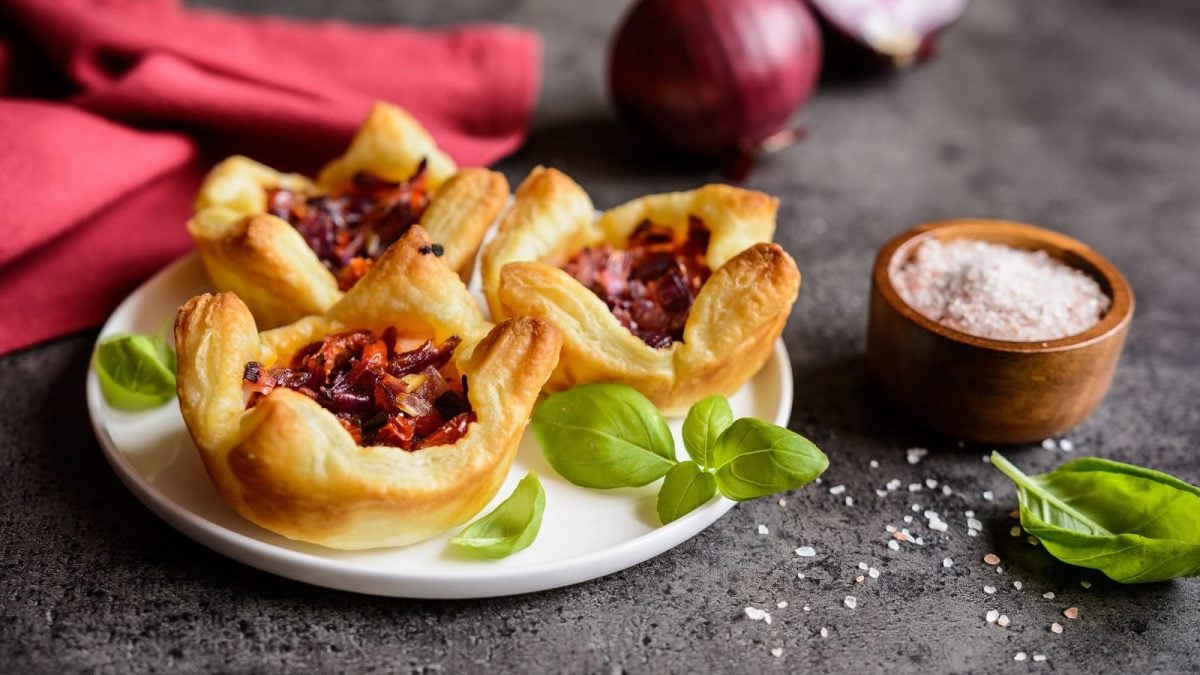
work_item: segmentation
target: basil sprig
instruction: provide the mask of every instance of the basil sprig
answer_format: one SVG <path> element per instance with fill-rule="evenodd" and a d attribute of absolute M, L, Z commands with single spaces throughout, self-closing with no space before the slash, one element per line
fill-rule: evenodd
<path fill-rule="evenodd" d="M 1165 473 L 1095 457 L 1071 460 L 1051 472 L 1029 477 L 995 451 L 990 462 L 1017 485 L 1022 527 L 1038 538 L 1049 553 L 1065 563 L 1099 570 L 1119 583 L 1143 583 L 1200 575 L 1200 489 Z"/>
<path fill-rule="evenodd" d="M 748 417 L 735 421 L 729 404 L 722 396 L 711 396 L 694 404 L 683 423 L 682 437 L 690 460 L 676 461 L 674 442 L 662 414 L 645 396 L 625 385 L 600 383 L 579 386 L 548 397 L 532 414 L 532 429 L 550 465 L 568 481 L 588 488 L 637 487 L 666 476 L 658 496 L 658 514 L 664 525 L 705 504 L 718 492 L 728 498 L 742 501 L 801 487 L 819 476 L 828 467 L 828 459 L 815 445 L 791 430 Z"/>
<path fill-rule="evenodd" d="M 115 408 L 134 411 L 157 407 L 172 399 L 176 392 L 176 358 L 173 350 L 164 335 L 122 334 L 103 339 L 97 346 L 93 361 L 93 365 L 106 401 Z"/>
<path fill-rule="evenodd" d="M 518 484 L 511 495 L 498 505 L 493 511 L 469 525 L 458 535 L 450 543 L 472 550 L 489 558 L 502 558 L 526 548 L 534 541 L 540 529 L 545 505 L 545 493 L 535 473 L 530 471 Z"/>

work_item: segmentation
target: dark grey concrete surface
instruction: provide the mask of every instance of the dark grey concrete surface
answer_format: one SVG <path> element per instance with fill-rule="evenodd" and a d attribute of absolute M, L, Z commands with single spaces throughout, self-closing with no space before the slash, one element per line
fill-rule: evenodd
<path fill-rule="evenodd" d="M 1138 309 L 1111 394 L 1097 414 L 1069 435 L 1081 454 L 1146 464 L 1200 484 L 1200 272 L 1200 8 L 1192 1 L 977 1 L 944 41 L 939 60 L 895 79 L 822 89 L 804 112 L 812 139 L 763 162 L 748 183 L 783 198 L 778 238 L 798 260 L 805 282 L 786 335 L 798 383 L 791 425 L 820 443 L 832 460 L 823 484 L 790 494 L 785 508 L 771 498 L 741 505 L 701 535 L 654 560 L 604 579 L 540 594 L 480 601 L 422 602 L 360 596 L 308 586 L 256 571 L 198 546 L 161 522 L 129 495 L 102 459 L 84 411 L 82 383 L 92 335 L 75 336 L 0 360 L 0 670 L 446 671 L 733 672 L 773 671 L 908 672 L 1194 672 L 1200 669 L 1200 580 L 1127 587 L 1052 561 L 1045 552 L 1009 535 L 1015 496 L 1008 482 L 980 459 L 986 447 L 961 448 L 911 427 L 886 410 L 866 377 L 863 358 L 868 272 L 875 249 L 889 236 L 920 221 L 967 215 L 1014 218 L 1055 227 L 1095 245 L 1125 272 L 1137 293 Z M 430 3 L 271 0 L 243 4 L 248 9 L 434 24 L 492 19 L 534 26 L 545 36 L 545 86 L 529 146 L 499 166 L 515 184 L 537 162 L 559 166 L 581 181 L 602 208 L 647 192 L 692 187 L 717 177 L 704 169 L 648 159 L 630 147 L 604 101 L 603 68 L 606 38 L 626 3 L 552 0 L 459 0 Z M 912 501 L 940 512 L 952 526 L 945 537 L 924 533 L 926 546 L 887 550 L 885 524 L 901 525 Z M 874 494 L 892 477 L 908 484 L 931 478 L 953 487 L 953 494 Z M 1008 451 L 1025 468 L 1047 470 L 1069 456 L 1033 447 Z M 904 449 L 917 444 L 932 449 L 921 465 L 906 464 Z M 881 578 L 854 583 L 859 560 L 881 569 Z M 1002 610 L 1013 622 L 1006 630 L 986 624 L 986 610 Z M 773 624 L 747 621 L 745 606 L 769 608 Z M 967 508 L 986 526 L 978 538 L 966 535 Z M 791 551 L 804 543 L 818 549 L 817 558 L 802 562 Z M 989 550 L 1002 556 L 1003 575 L 980 562 Z M 1047 655 L 1046 662 L 1013 661 L 1019 651 Z M 826 490 L 844 483 L 854 507 Z M 1076 605 L 1082 618 L 1068 622 L 1059 612 Z M 842 606 L 847 593 L 859 598 L 855 611 Z M 1060 636 L 1047 629 L 1056 620 L 1067 627 Z"/>

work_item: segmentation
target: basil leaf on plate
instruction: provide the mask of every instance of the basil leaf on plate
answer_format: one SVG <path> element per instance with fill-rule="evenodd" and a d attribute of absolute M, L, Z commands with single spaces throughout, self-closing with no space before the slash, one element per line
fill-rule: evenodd
<path fill-rule="evenodd" d="M 115 408 L 127 410 L 143 410 L 159 406 L 172 399 L 176 393 L 176 369 L 175 356 L 171 347 L 163 337 L 140 334 L 126 334 L 105 338 L 98 345 L 92 362 L 106 401 Z"/>
<path fill-rule="evenodd" d="M 692 460 L 704 467 L 712 468 L 714 464 L 714 452 L 718 439 L 733 423 L 733 412 L 726 398 L 719 395 L 713 395 L 700 400 L 691 407 L 682 426 L 682 437 L 687 451 Z"/>
<path fill-rule="evenodd" d="M 490 558 L 503 558 L 530 546 L 540 530 L 545 504 L 545 493 L 535 473 L 530 471 L 518 484 L 514 491 L 490 513 L 472 523 L 451 540 L 452 544 L 464 547 Z"/>
<path fill-rule="evenodd" d="M 1200 575 L 1200 489 L 1164 473 L 1118 462 L 1096 458 L 1082 458 L 1070 461 L 1048 473 L 1028 477 L 998 453 L 992 452 L 992 463 L 1017 485 L 1022 527 L 1038 538 L 1049 553 L 1065 563 L 1099 570 L 1120 583 L 1141 583 Z"/>
<path fill-rule="evenodd" d="M 666 473 L 663 484 L 657 497 L 657 509 L 660 520 L 664 525 L 683 516 L 709 501 L 716 493 L 716 480 L 712 474 L 703 470 L 698 464 L 692 461 L 685 461 L 677 464 Z"/>
<path fill-rule="evenodd" d="M 577 485 L 592 488 L 635 487 L 645 485 L 663 476 L 676 463 L 673 437 L 662 414 L 645 396 L 625 385 L 598 383 L 579 386 L 550 396 L 538 406 L 531 417 L 533 433 L 551 466 L 565 479 Z"/>
<path fill-rule="evenodd" d="M 736 420 L 721 436 L 714 451 L 717 487 L 723 495 L 733 500 L 744 501 L 801 487 L 819 476 L 828 466 L 828 459 L 813 443 L 792 431 L 757 419 L 744 418 Z"/>

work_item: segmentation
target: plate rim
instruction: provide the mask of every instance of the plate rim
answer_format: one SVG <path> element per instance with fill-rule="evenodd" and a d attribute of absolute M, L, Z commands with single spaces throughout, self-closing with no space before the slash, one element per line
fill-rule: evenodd
<path fill-rule="evenodd" d="M 179 532 L 207 548 L 249 566 L 290 579 L 327 588 L 372 595 L 420 599 L 462 599 L 507 596 L 559 588 L 606 576 L 633 567 L 672 549 L 705 530 L 737 503 L 720 496 L 680 519 L 607 548 L 565 559 L 500 568 L 484 566 L 448 577 L 436 572 L 412 571 L 392 572 L 280 546 L 227 528 L 188 509 L 157 489 L 135 468 L 111 436 L 105 423 L 105 406 L 96 374 L 90 360 L 86 375 L 86 397 L 90 423 L 106 459 L 124 485 L 149 510 Z M 107 318 L 97 336 L 96 343 L 114 332 L 110 325 L 150 288 L 189 265 L 200 265 L 196 251 L 190 251 L 159 270 L 130 293 Z M 794 379 L 785 343 L 779 337 L 764 368 L 774 366 L 780 379 L 779 408 L 772 423 L 786 427 L 790 417 L 794 394 Z"/>

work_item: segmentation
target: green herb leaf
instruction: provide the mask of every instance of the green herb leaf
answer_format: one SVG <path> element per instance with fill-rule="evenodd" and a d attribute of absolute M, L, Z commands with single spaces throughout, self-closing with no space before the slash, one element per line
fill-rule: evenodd
<path fill-rule="evenodd" d="M 1200 489 L 1162 472 L 1098 458 L 1075 459 L 1046 474 L 1027 476 L 1001 455 L 992 452 L 991 463 L 1013 481 L 1018 489 L 1022 527 L 1039 538 L 1046 551 L 1065 563 L 1099 570 L 1120 583 L 1141 583 L 1200 575 Z"/>
<path fill-rule="evenodd" d="M 534 411 L 531 422 L 534 435 L 551 465 L 566 480 L 583 487 L 596 488 L 634 487 L 647 484 L 661 477 L 676 464 L 673 438 L 665 420 L 656 407 L 640 393 L 625 385 L 599 383 L 579 386 L 550 396 Z"/>
<path fill-rule="evenodd" d="M 528 547 L 534 540 L 539 532 L 545 505 L 545 493 L 535 473 L 530 471 L 518 484 L 511 495 L 488 514 L 472 523 L 451 540 L 452 544 L 464 547 L 491 558 L 503 558 Z"/>
<path fill-rule="evenodd" d="M 828 467 L 828 459 L 817 447 L 805 438 L 785 428 L 752 418 L 737 419 L 721 436 L 714 451 L 717 487 L 723 495 L 733 500 L 744 501 L 801 487 L 819 476 Z"/>
<path fill-rule="evenodd" d="M 114 336 L 101 341 L 97 347 L 93 362 L 105 399 L 113 407 L 128 410 L 143 410 L 159 406 L 174 398 L 176 389 L 176 369 L 175 356 L 171 347 L 163 337 L 140 334 L 128 334 Z"/>
<path fill-rule="evenodd" d="M 714 452 L 718 439 L 732 424 L 734 420 L 732 410 L 728 402 L 723 396 L 713 395 L 701 400 L 693 405 L 689 411 L 682 426 L 682 436 L 687 452 L 692 459 L 703 467 L 713 468 L 715 463 Z"/>
<path fill-rule="evenodd" d="M 712 474 L 704 471 L 698 464 L 692 461 L 683 461 L 671 468 L 666 474 L 657 499 L 657 511 L 662 523 L 667 524 L 683 516 L 709 501 L 716 493 L 716 480 Z"/>

